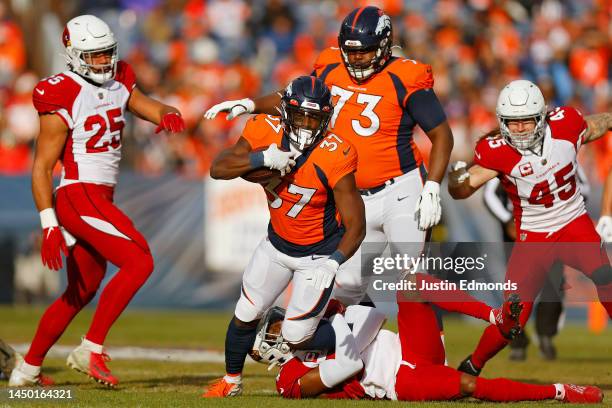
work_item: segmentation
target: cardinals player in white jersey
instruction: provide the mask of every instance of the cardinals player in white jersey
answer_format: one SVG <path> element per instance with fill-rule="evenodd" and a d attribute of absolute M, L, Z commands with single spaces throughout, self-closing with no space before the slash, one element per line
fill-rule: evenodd
<path fill-rule="evenodd" d="M 548 112 L 541 90 L 529 80 L 515 80 L 500 91 L 496 109 L 499 127 L 479 140 L 475 149 L 474 163 L 468 170 L 465 163 L 459 162 L 453 165 L 449 181 L 449 193 L 456 199 L 467 198 L 489 180 L 498 177 L 513 202 L 517 241 L 509 260 L 505 279 L 516 283 L 525 307 L 520 323 L 524 327 L 532 308 L 534 299 L 542 287 L 552 264 L 557 260 L 582 272 L 595 283 L 600 302 L 612 317 L 612 270 L 606 252 L 602 250 L 600 237 L 586 211 L 583 198 L 576 182 L 577 154 L 582 145 L 601 138 L 612 126 L 612 113 L 605 113 L 583 117 L 577 109 L 568 106 L 558 107 Z M 494 327 L 489 327 L 485 331 L 475 352 L 461 363 L 460 370 L 478 375 L 484 364 L 507 344 L 507 340 L 500 336 Z"/>
<path fill-rule="evenodd" d="M 62 266 L 62 251 L 66 256 L 68 283 L 66 291 L 44 313 L 25 359 L 12 371 L 9 386 L 48 385 L 53 381 L 41 375 L 40 368 L 46 354 L 78 312 L 93 299 L 105 274 L 108 261 L 120 269 L 102 291 L 93 320 L 81 344 L 69 356 L 67 362 L 69 366 L 108 386 L 115 386 L 118 382 L 104 363 L 109 359 L 102 346 L 109 329 L 153 271 L 154 263 L 148 244 L 129 219 L 113 202 L 113 194 L 118 174 L 125 114 L 129 111 L 157 125 L 156 131 L 180 132 L 184 130 L 184 123 L 178 110 L 146 96 L 137 89 L 135 75 L 130 66 L 117 58 L 117 43 L 108 25 L 95 16 L 83 15 L 70 20 L 65 27 L 62 40 L 65 47 L 68 70 L 40 81 L 33 92 L 33 103 L 39 114 L 40 127 L 32 173 L 32 190 L 35 203 L 39 211 L 43 231 L 42 262 L 51 269 L 59 270 Z M 52 172 L 58 158 L 63 164 L 61 183 L 53 195 Z"/>
<path fill-rule="evenodd" d="M 453 400 L 471 396 L 480 400 L 504 402 L 531 400 L 558 400 L 566 402 L 600 402 L 603 397 L 602 390 L 593 386 L 582 387 L 569 384 L 534 385 L 502 378 L 488 379 L 475 377 L 444 365 L 445 355 L 436 320 L 431 304 L 412 299 L 399 302 L 397 334 L 388 330 L 381 330 L 385 317 L 374 308 L 363 306 L 350 306 L 344 310 L 335 300 L 330 303 L 327 314 L 335 331 L 336 341 L 335 349 L 323 352 L 290 352 L 280 332 L 280 324 L 283 314 L 280 308 L 272 308 L 262 320 L 251 356 L 257 361 L 281 365 L 276 381 L 277 393 L 286 398 L 310 398 L 319 396 L 330 399 L 385 399 L 407 401 L 430 401 Z M 442 307 L 451 306 L 456 311 L 469 314 L 487 321 L 494 321 L 500 333 L 517 328 L 518 323 L 507 314 L 507 310 L 493 309 L 464 294 L 466 303 L 430 302 Z"/>

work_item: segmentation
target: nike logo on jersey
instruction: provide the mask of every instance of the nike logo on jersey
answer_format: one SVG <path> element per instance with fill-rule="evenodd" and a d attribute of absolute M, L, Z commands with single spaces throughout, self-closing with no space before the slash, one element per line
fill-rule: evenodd
<path fill-rule="evenodd" d="M 344 156 L 347 156 L 350 151 L 351 147 L 348 147 L 347 149 L 343 151 Z"/>
<path fill-rule="evenodd" d="M 475 150 L 475 155 L 478 159 L 482 159 L 481 158 L 480 154 L 476 151 Z"/>
<path fill-rule="evenodd" d="M 41 95 L 44 95 L 45 94 L 45 90 L 41 90 L 37 88 L 34 89 Z"/>
<path fill-rule="evenodd" d="M 311 258 L 312 260 L 316 260 L 325 258 L 325 256 L 316 256 L 312 255 Z"/>
<path fill-rule="evenodd" d="M 407 196 L 401 197 L 397 197 L 397 201 L 401 201 L 409 197 L 409 195 Z"/>

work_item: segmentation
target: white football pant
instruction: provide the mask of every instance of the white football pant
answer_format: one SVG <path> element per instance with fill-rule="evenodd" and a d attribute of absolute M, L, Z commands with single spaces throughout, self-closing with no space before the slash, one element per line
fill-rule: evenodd
<path fill-rule="evenodd" d="M 365 206 L 366 226 L 366 235 L 361 247 L 350 259 L 341 266 L 336 276 L 335 287 L 333 297 L 346 304 L 358 304 L 364 296 L 367 290 L 372 271 L 361 267 L 368 265 L 368 260 L 362 259 L 363 246 L 367 246 L 367 259 L 380 256 L 389 243 L 391 256 L 400 253 L 416 258 L 421 254 L 426 236 L 426 231 L 420 231 L 414 218 L 414 210 L 423 188 L 424 182 L 418 168 L 405 174 L 395 178 L 395 183 L 372 195 L 362 195 Z"/>
<path fill-rule="evenodd" d="M 325 255 L 315 255 L 304 257 L 292 257 L 281 252 L 274 247 L 267 238 L 264 238 L 257 247 L 244 273 L 241 294 L 235 310 L 235 317 L 244 322 L 250 322 L 262 317 L 263 313 L 270 307 L 291 281 L 293 282 L 291 294 L 282 328 L 282 334 L 285 340 L 291 343 L 298 343 L 311 337 L 314 333 L 330 299 L 333 285 L 325 290 L 318 290 L 306 281 L 309 272 L 327 259 Z"/>

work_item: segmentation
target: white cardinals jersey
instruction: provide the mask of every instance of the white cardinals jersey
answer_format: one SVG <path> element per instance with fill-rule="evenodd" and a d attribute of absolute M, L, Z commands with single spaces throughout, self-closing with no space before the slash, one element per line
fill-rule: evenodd
<path fill-rule="evenodd" d="M 60 159 L 63 165 L 60 187 L 77 182 L 87 182 L 111 185 L 116 184 L 121 155 L 122 133 L 125 123 L 124 117 L 128 100 L 135 86 L 135 74 L 127 63 L 118 61 L 115 79 L 98 86 L 91 83 L 71 71 L 66 71 L 40 81 L 33 91 L 33 103 L 39 114 L 51 113 L 56 114 L 65 122 L 70 130 Z"/>
<path fill-rule="evenodd" d="M 503 186 L 512 202 L 515 221 L 517 230 L 537 232 L 555 232 L 586 212 L 584 201 L 577 180 L 577 153 L 587 129 L 587 124 L 579 111 L 574 108 L 565 106 L 556 108 L 548 114 L 541 157 L 535 154 L 523 156 L 500 137 L 483 138 L 476 145 L 474 163 L 483 167 L 498 171 Z"/>

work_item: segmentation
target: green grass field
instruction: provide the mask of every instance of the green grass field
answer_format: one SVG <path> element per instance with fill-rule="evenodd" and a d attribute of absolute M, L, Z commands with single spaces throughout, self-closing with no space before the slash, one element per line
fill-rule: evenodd
<path fill-rule="evenodd" d="M 275 396 L 274 379 L 275 371 L 268 372 L 264 366 L 248 364 L 245 373 L 245 395 L 239 398 L 209 401 L 199 397 L 207 383 L 223 374 L 223 364 L 185 363 L 169 361 L 113 361 L 109 365 L 122 382 L 117 390 L 107 390 L 82 375 L 67 368 L 62 359 L 50 358 L 45 363 L 45 372 L 53 377 L 60 387 L 72 387 L 75 398 L 69 402 L 8 401 L 4 382 L 0 382 L 0 406 L 39 406 L 161 407 L 267 407 L 380 406 L 392 402 L 367 401 L 287 401 Z M 607 395 L 603 405 L 612 406 L 612 328 L 599 335 L 589 334 L 584 326 L 568 325 L 556 339 L 560 357 L 555 363 L 540 360 L 535 344 L 530 346 L 528 361 L 521 363 L 508 363 L 506 351 L 490 362 L 483 373 L 485 377 L 505 376 L 514 379 L 538 383 L 569 382 L 599 385 Z M 107 341 L 108 346 L 130 346 L 222 350 L 228 314 L 191 311 L 151 311 L 128 310 L 115 325 Z M 0 338 L 14 344 L 30 342 L 42 309 L 1 307 L 0 312 Z M 447 318 L 445 323 L 446 340 L 449 362 L 453 367 L 472 350 L 484 326 Z M 89 309 L 78 316 L 58 344 L 76 345 L 85 332 L 93 311 Z M 456 407 L 463 404 L 474 404 L 474 399 L 460 402 L 410 404 L 414 406 Z M 534 406 L 538 403 L 519 403 L 512 407 Z M 483 403 L 478 406 L 501 406 Z"/>

